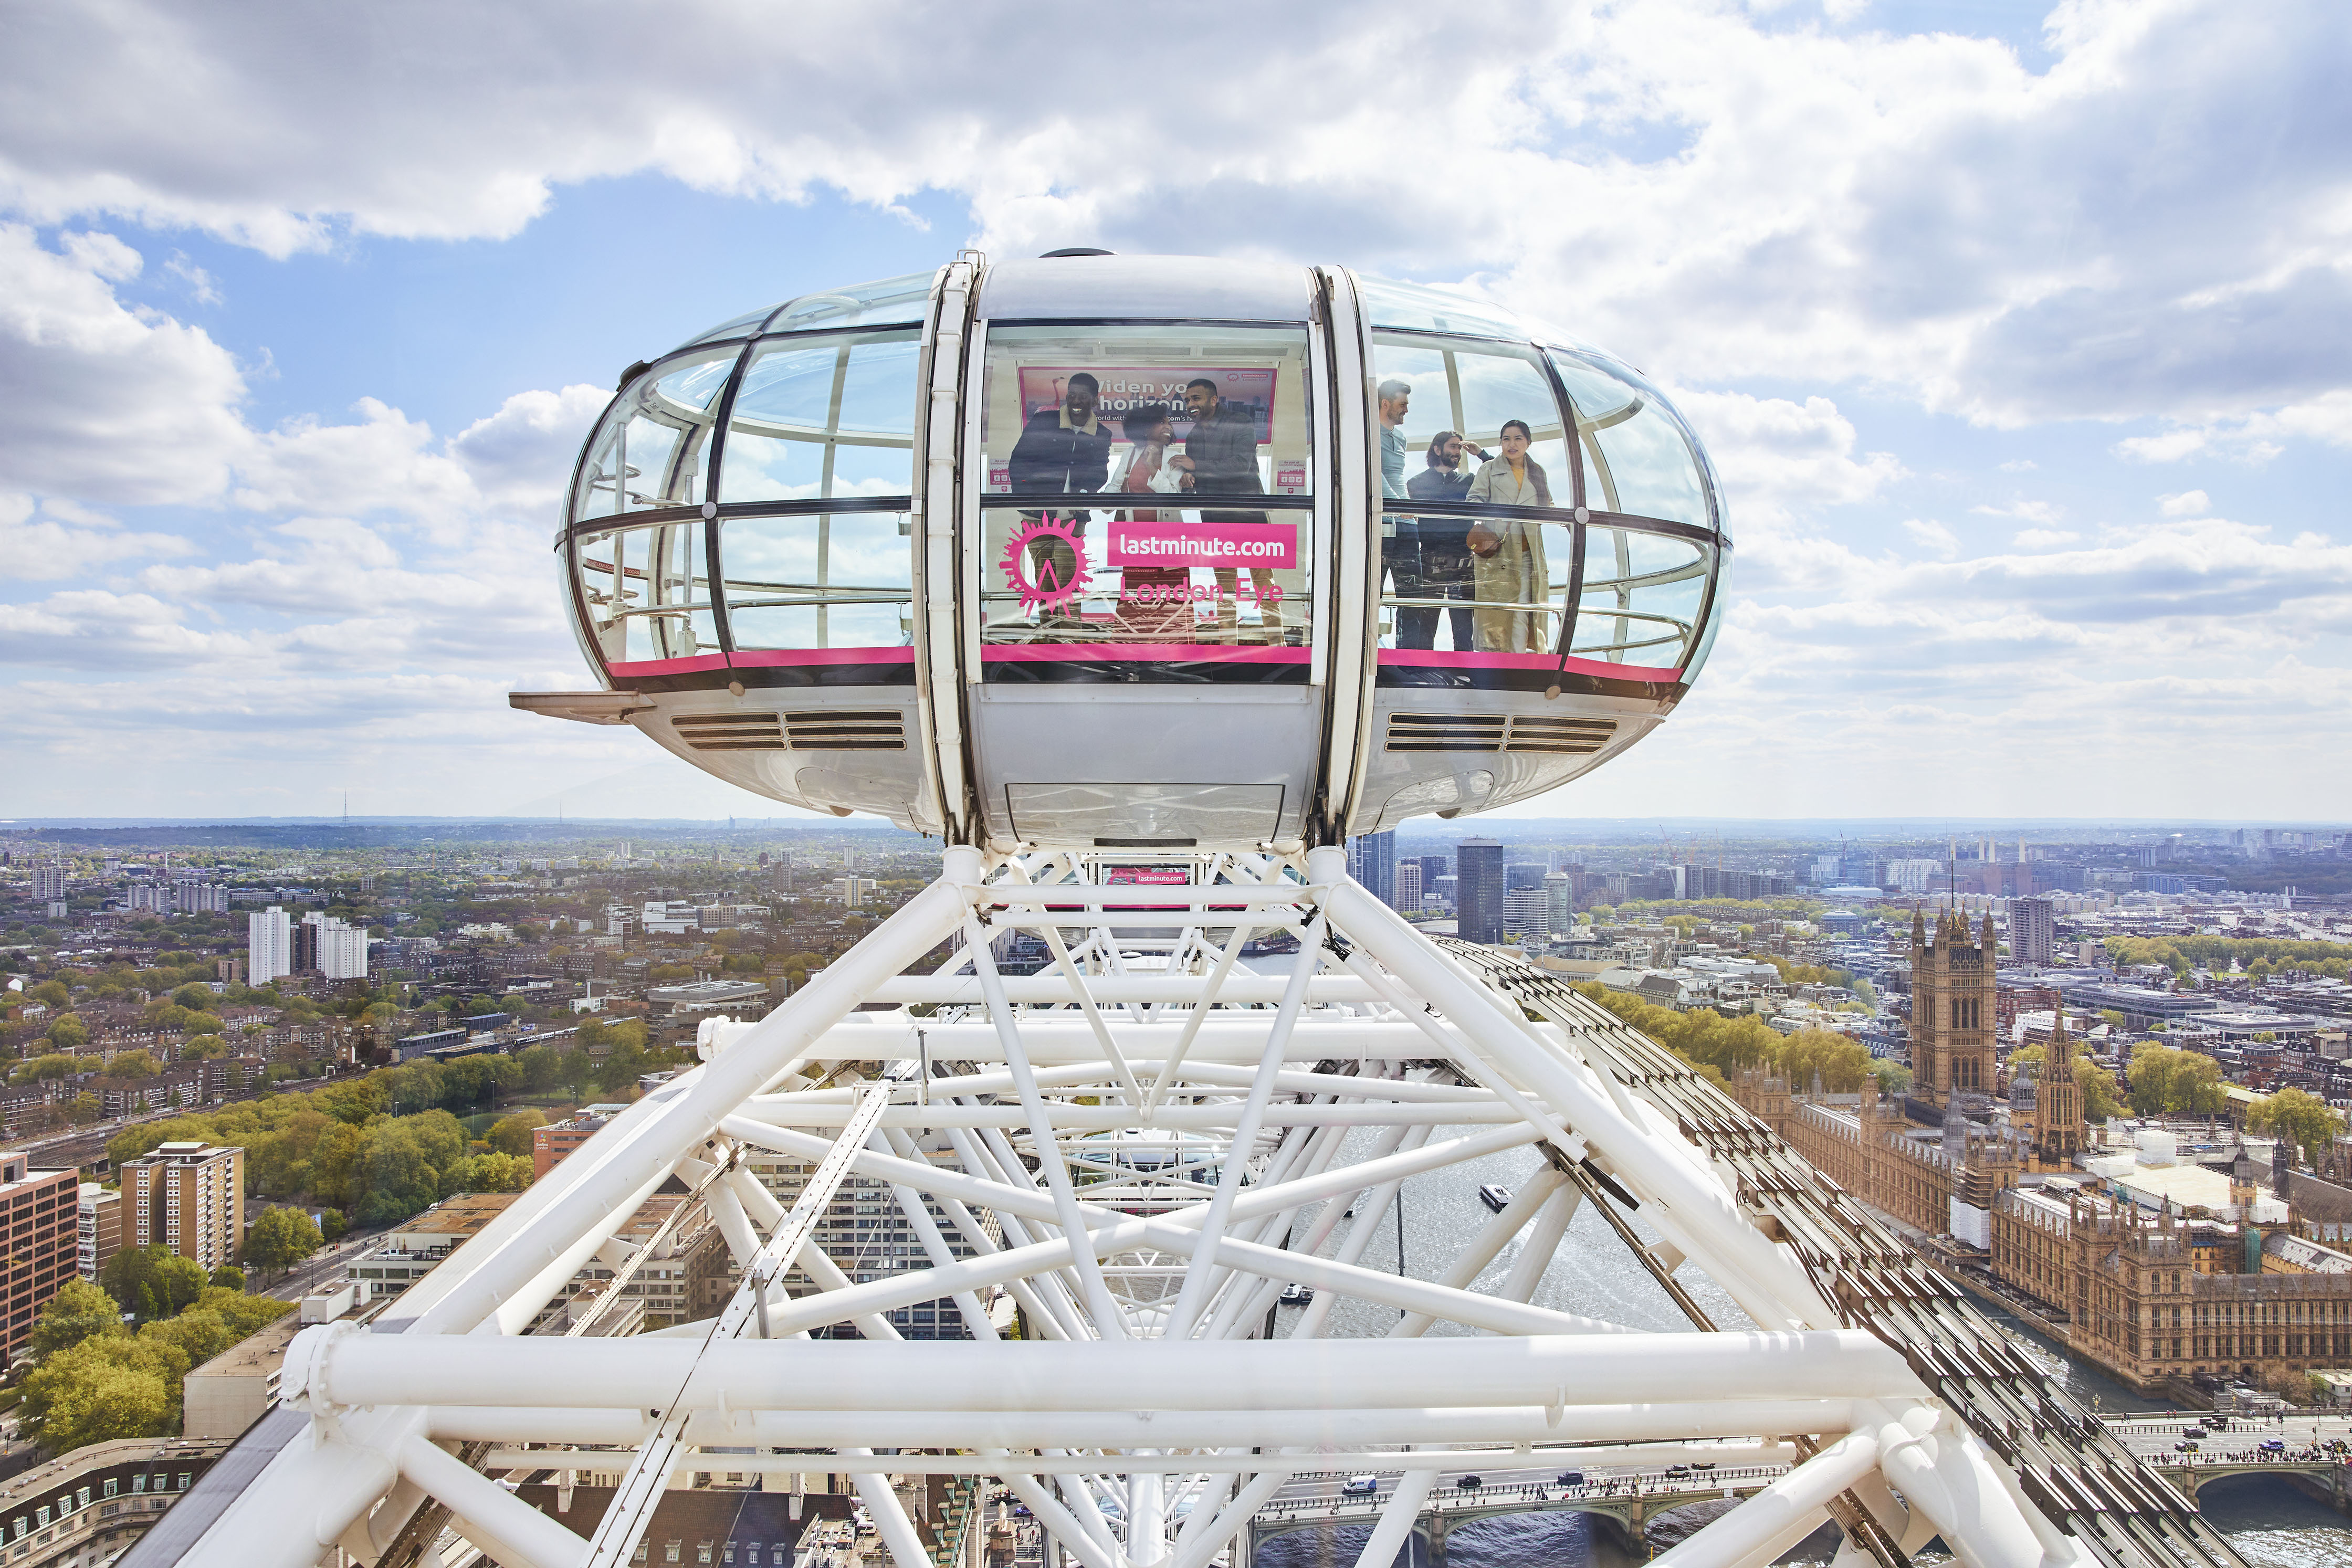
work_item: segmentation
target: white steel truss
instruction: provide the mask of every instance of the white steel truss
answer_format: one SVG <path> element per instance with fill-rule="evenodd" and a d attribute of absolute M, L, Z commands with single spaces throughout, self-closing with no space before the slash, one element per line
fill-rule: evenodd
<path fill-rule="evenodd" d="M 1759 1126 L 1701 1083 L 1602 1054 L 1598 1033 L 1538 1014 L 1467 954 L 1433 944 L 1346 876 L 1344 853 L 1199 855 L 1184 885 L 1105 883 L 1095 855 L 990 856 L 950 848 L 942 876 L 761 1023 L 706 1029 L 705 1064 L 644 1098 L 571 1155 L 364 1333 L 341 1323 L 304 1330 L 287 1358 L 284 1388 L 309 1424 L 230 1495 L 181 1558 L 202 1568 L 305 1568 L 331 1547 L 378 1564 L 429 1514 L 509 1568 L 598 1568 L 627 1563 L 674 1469 L 851 1473 L 898 1568 L 940 1568 L 890 1483 L 892 1476 L 998 1477 L 1084 1568 L 1210 1568 L 1286 1480 L 1303 1471 L 1402 1471 L 1358 1568 L 1388 1568 L 1440 1469 L 1478 1458 L 1599 1465 L 1722 1444 L 1786 1474 L 1659 1560 L 1680 1565 L 1764 1564 L 1830 1519 L 1847 1531 L 1843 1562 L 1896 1565 L 1938 1534 L 1969 1565 L 2231 1563 L 2228 1549 L 2157 1495 L 2137 1517 L 2093 1523 L 2069 1488 L 2147 1488 L 2087 1437 L 2051 1461 L 2073 1413 L 2045 1384 L 2023 1416 L 2003 1416 L 1976 1350 L 1922 1350 L 1853 1295 L 1888 1262 L 1811 1233 L 1787 1194 L 1725 1152 Z M 674 1175 L 705 1197 L 742 1281 L 719 1318 L 620 1341 L 521 1333 L 653 1192 Z M 1690 1332 L 1656 1333 L 1534 1303 L 1580 1206 L 1634 1207 L 1658 1238 L 1640 1256 L 1695 1319 Z M 1363 1261 L 1405 1182 L 1501 1151 L 1537 1147 L 1543 1166 L 1432 1279 L 1402 1277 Z M 855 1281 L 815 1244 L 815 1219 L 850 1176 L 887 1186 L 920 1243 L 920 1267 Z M 626 1477 L 593 1541 L 527 1505 L 477 1466 L 510 1475 L 596 1469 Z M 906 1341 L 887 1314 L 933 1300 L 955 1303 L 968 1341 Z M 1755 1326 L 1717 1329 L 1673 1277 L 1685 1264 L 1717 1284 Z M 1400 1314 L 1384 1338 L 1332 1337 L 1342 1298 Z M 814 1167 L 788 1210 L 748 1164 L 775 1155 Z M 1037 975 L 1002 975 L 997 950 L 1025 934 L 1051 956 Z M 1288 1286 L 1315 1292 L 1284 1339 L 1264 1337 Z M 1238 963 L 1245 943 L 1294 939 L 1266 975 Z M 943 968 L 911 973 L 925 953 L 961 937 Z M 1498 1285 L 1475 1284 L 1516 1241 L 1517 1258 Z"/>

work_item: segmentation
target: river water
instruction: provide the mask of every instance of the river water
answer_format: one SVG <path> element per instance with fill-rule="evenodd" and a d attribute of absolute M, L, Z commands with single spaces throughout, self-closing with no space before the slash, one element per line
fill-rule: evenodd
<path fill-rule="evenodd" d="M 2201 1494 L 2205 1515 L 2254 1568 L 2340 1568 L 2352 1563 L 2352 1521 L 2274 1478 L 2253 1477 L 2208 1486 Z M 1535 1303 L 1659 1331 L 1684 1331 L 1687 1321 L 1589 1203 L 1580 1208 L 1534 1298 Z M 1495 1181 L 1516 1190 L 1541 1164 L 1533 1149 L 1517 1149 L 1411 1180 L 1404 1188 L 1402 1241 L 1406 1272 L 1433 1280 L 1491 1217 L 1476 1195 L 1477 1186 Z M 1499 1519 L 1454 1532 L 1448 1537 L 1448 1568 L 1632 1568 L 1643 1559 L 1614 1540 L 1609 1523 L 1557 1512 Z M 2086 1365 L 2071 1360 L 2005 1312 L 1990 1314 L 2074 1397 L 2107 1411 L 2162 1409 Z M 1302 1531 L 1274 1538 L 1258 1550 L 1255 1568 L 1353 1568 L 1370 1527 Z M 1349 1300 L 1336 1303 L 1326 1333 L 1335 1337 L 1368 1337 L 1388 1332 L 1395 1312 Z M 1713 1320 L 1725 1328 L 1748 1327 L 1751 1322 L 1720 1289 L 1693 1268 L 1676 1276 Z M 1365 1267 L 1397 1269 L 1399 1224 L 1391 1214 L 1363 1256 Z M 1783 1561 L 1824 1563 L 1836 1540 L 1826 1529 Z M 1507 1276 L 1521 1243 L 1515 1241 L 1483 1273 L 1474 1288 L 1493 1289 Z M 1286 1334 L 1297 1311 L 1282 1310 L 1276 1334 Z M 1656 1239 L 1635 1213 L 1633 1228 L 1647 1240 Z M 1932 1550 L 1916 1559 L 1922 1565 L 1948 1561 Z M 1441 1324 L 1432 1333 L 1469 1332 Z"/>

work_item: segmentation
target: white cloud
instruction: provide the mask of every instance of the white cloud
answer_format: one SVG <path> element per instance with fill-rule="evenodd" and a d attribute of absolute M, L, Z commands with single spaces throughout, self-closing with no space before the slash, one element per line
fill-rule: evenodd
<path fill-rule="evenodd" d="M 550 507 L 558 503 L 590 424 L 613 398 L 610 389 L 575 383 L 558 392 L 530 391 L 509 397 L 497 413 L 477 421 L 450 440 L 449 450 L 481 492 L 496 503 L 515 507 Z"/>
<path fill-rule="evenodd" d="M 2117 444 L 2117 454 L 2141 462 L 2160 463 L 2203 455 L 2256 464 L 2267 463 L 2285 451 L 2288 444 L 2297 440 L 2319 442 L 2336 446 L 2352 446 L 2352 389 L 2336 389 L 2314 399 L 2280 408 L 2219 418 L 2205 423 L 2183 424 L 2157 435 L 2128 438 Z"/>
<path fill-rule="evenodd" d="M 1910 519 L 1902 524 L 1905 530 L 1918 546 L 1946 559 L 1951 559 L 1958 550 L 1958 540 L 1945 525 L 1934 519 Z"/>
<path fill-rule="evenodd" d="M 2210 509 L 2210 498 L 2202 489 L 2173 494 L 2162 495 L 2158 497 L 2159 511 L 2167 517 L 2199 517 Z"/>
<path fill-rule="evenodd" d="M 2079 543 L 2082 536 L 2074 531 L 2045 528 L 2030 528 L 2017 532 L 2012 538 L 2013 546 L 2022 549 L 2048 549 Z"/>
<path fill-rule="evenodd" d="M 2064 517 L 2064 509 L 2057 504 L 2032 500 L 2019 500 L 2006 507 L 1979 506 L 1970 508 L 1976 514 L 2004 517 L 2011 517 L 2045 527 L 2053 526 Z"/>
<path fill-rule="evenodd" d="M 223 302 L 224 298 L 215 281 L 206 270 L 190 261 L 184 253 L 174 253 L 165 263 L 165 270 L 186 285 L 192 298 L 200 305 L 216 305 Z"/>
<path fill-rule="evenodd" d="M 61 252 L 44 248 L 24 225 L 0 222 L 0 486 L 121 505 L 204 500 L 216 495 L 252 442 L 239 412 L 245 381 L 232 355 L 198 329 L 124 307 L 111 287 L 139 272 L 139 254 L 110 235 L 93 233 L 67 235 Z"/>
<path fill-rule="evenodd" d="M 0 560 L 5 560 L 7 576 L 22 581 L 53 581 L 83 577 L 109 565 L 192 553 L 194 547 L 180 536 L 123 530 L 116 521 L 92 509 L 53 497 L 37 504 L 32 497 L 0 494 Z"/>
<path fill-rule="evenodd" d="M 2336 345 L 2352 327 L 2352 270 L 2341 265 L 2352 134 L 2333 68 L 2352 44 L 2352 13 L 2326 0 L 2245 7 L 2216 0 L 2066 0 L 2047 23 L 2052 64 L 2038 75 L 1997 40 L 1848 27 L 1770 22 L 1727 0 L 1538 4 L 1514 20 L 1508 51 L 1462 50 L 1451 15 L 1402 1 L 1263 11 L 1239 58 L 1215 29 L 1179 28 L 1153 39 L 1153 79 L 1183 88 L 1121 101 L 1113 135 L 1069 84 L 1102 80 L 1104 36 L 1050 15 L 883 0 L 853 9 L 677 6 L 580 21 L 557 4 L 429 7 L 415 47 L 387 47 L 369 12 L 279 1 L 201 14 L 128 0 L 113 8 L 55 7 L 13 38 L 16 79 L 0 103 L 0 197 L 39 220 L 111 214 L 214 231 L 278 255 L 355 235 L 508 237 L 542 211 L 559 185 L 650 171 L 703 190 L 791 202 L 822 187 L 886 208 L 929 190 L 968 196 L 983 245 L 1014 256 L 1087 239 L 1124 248 L 1327 255 L 1418 275 L 1477 275 L 1503 296 L 1580 327 L 1685 385 L 1764 374 L 1878 382 L 1980 420 L 2149 415 L 2198 420 L 2310 402 L 2345 381 Z M 1433 224 L 1415 171 L 1477 169 Z"/>
<path fill-rule="evenodd" d="M 1830 399 L 1815 396 L 1801 402 L 1733 392 L 1676 392 L 1674 400 L 1690 420 L 1727 486 L 1732 528 L 1737 538 L 1759 524 L 1770 528 L 1784 526 L 1798 515 L 1872 499 L 1906 473 L 1892 453 L 1856 454 L 1856 429 Z"/>

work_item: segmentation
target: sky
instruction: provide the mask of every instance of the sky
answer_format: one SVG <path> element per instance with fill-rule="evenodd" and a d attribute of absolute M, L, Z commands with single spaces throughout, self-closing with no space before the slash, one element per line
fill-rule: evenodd
<path fill-rule="evenodd" d="M 376 814 L 784 815 L 619 731 L 515 714 L 504 694 L 593 685 L 562 616 L 551 544 L 563 477 L 622 369 L 743 311 L 829 285 L 930 269 L 965 246 L 1015 257 L 1066 246 L 1319 262 L 1467 289 L 1601 343 L 1668 386 L 1723 472 L 1735 544 L 1727 624 L 1696 689 L 1660 732 L 1590 778 L 1515 810 L 1527 816 L 2165 817 L 2321 823 L 2352 817 L 2352 8 L 2337 1 L 1665 0 L 1460 8 L 1374 0 L 1170 15 L 1081 5 L 416 3 L 396 6 L 8 0 L 0 111 L 0 669 L 9 700 L 0 817 Z"/>

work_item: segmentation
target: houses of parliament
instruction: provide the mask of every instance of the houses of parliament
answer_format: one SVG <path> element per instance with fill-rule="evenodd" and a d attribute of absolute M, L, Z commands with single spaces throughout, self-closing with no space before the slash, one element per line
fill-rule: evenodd
<path fill-rule="evenodd" d="M 1732 1086 L 1740 1102 L 1780 1134 L 1826 1177 L 1916 1234 L 1929 1255 L 1982 1291 L 2003 1287 L 2073 1348 L 2147 1395 L 2189 1396 L 2196 1385 L 2237 1381 L 2301 1392 L 2310 1371 L 2352 1366 L 2352 1256 L 2318 1243 L 2294 1208 L 2283 1145 L 2265 1186 L 2242 1148 L 2228 1172 L 2227 1201 L 2185 1205 L 2164 1194 L 2164 1170 L 2140 1168 L 2131 1148 L 2095 1142 L 2084 1122 L 2074 1047 L 2059 1008 L 2042 1070 L 1999 1099 L 2000 1051 L 1995 1027 L 1998 941 L 1992 923 L 1916 914 L 1909 935 L 1911 1093 L 1884 1098 L 1866 1076 L 1858 1093 L 1801 1092 L 1771 1074 L 1746 1072 Z M 2189 1184 L 2218 1199 L 2221 1176 L 2191 1175 Z"/>

